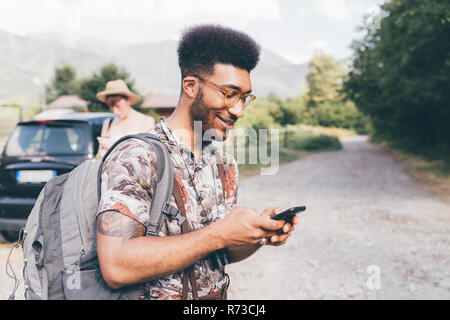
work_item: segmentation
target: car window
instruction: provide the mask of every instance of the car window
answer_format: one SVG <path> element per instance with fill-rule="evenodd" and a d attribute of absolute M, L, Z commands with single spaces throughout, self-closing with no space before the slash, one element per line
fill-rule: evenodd
<path fill-rule="evenodd" d="M 40 124 L 29 124 L 17 126 L 11 136 L 5 149 L 6 156 L 41 155 L 60 155 L 83 154 L 93 153 L 93 145 L 90 136 L 90 127 L 86 124 L 64 125 L 53 123 L 44 123 Z"/>

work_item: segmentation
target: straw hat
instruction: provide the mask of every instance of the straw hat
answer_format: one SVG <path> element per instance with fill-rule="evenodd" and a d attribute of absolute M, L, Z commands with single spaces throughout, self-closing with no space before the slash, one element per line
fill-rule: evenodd
<path fill-rule="evenodd" d="M 130 98 L 131 102 L 132 106 L 133 105 L 139 102 L 140 98 L 140 97 L 130 91 L 126 84 L 121 78 L 117 80 L 107 82 L 105 90 L 100 92 L 96 95 L 97 99 L 103 102 L 105 102 L 106 98 L 106 96 L 111 95 L 124 95 Z"/>

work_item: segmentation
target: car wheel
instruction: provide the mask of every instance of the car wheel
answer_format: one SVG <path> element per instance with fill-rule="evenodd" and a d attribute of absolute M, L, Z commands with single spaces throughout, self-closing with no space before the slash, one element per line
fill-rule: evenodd
<path fill-rule="evenodd" d="M 19 236 L 19 232 L 17 231 L 2 231 L 0 232 L 2 236 L 6 241 L 10 242 L 14 242 L 18 240 Z"/>

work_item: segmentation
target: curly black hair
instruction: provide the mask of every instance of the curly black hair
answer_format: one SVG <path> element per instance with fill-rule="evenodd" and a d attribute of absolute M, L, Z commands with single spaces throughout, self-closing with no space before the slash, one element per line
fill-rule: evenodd
<path fill-rule="evenodd" d="M 178 61 L 181 72 L 183 78 L 189 75 L 197 74 L 203 76 L 212 74 L 216 63 L 230 64 L 241 69 L 247 70 L 249 72 L 255 68 L 259 60 L 261 49 L 260 45 L 245 33 L 229 28 L 213 24 L 195 26 L 188 28 L 183 34 L 178 46 Z"/>

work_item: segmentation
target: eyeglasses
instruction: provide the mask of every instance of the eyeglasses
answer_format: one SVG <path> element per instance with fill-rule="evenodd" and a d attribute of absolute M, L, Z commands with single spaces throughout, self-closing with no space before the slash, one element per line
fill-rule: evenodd
<path fill-rule="evenodd" d="M 193 76 L 215 88 L 220 91 L 221 91 L 224 96 L 224 103 L 227 108 L 232 108 L 242 101 L 243 109 L 245 109 L 257 98 L 253 94 L 247 93 L 241 93 L 240 91 L 231 89 L 230 90 L 226 90 L 214 83 L 197 75 L 193 75 Z"/>

